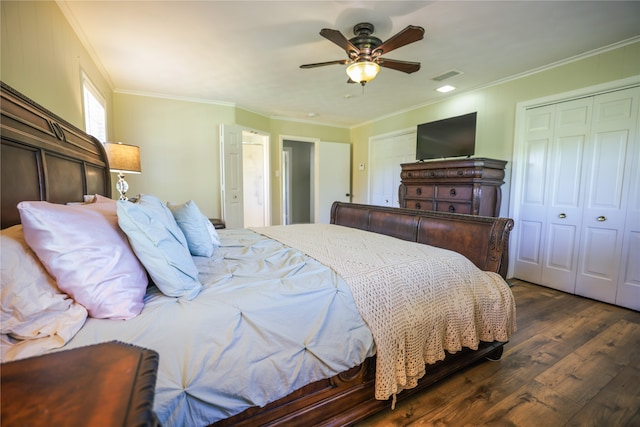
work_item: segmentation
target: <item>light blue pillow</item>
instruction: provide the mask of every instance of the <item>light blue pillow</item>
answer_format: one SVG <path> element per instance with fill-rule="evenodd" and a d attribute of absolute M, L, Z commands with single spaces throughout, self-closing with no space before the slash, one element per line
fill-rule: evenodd
<path fill-rule="evenodd" d="M 140 195 L 138 202 L 119 201 L 117 206 L 118 224 L 127 236 L 136 255 L 151 277 L 158 288 L 167 296 L 183 298 L 190 300 L 197 296 L 202 287 L 198 277 L 198 271 L 190 254 L 185 236 L 176 222 L 170 210 L 157 197 L 150 195 Z"/>
<path fill-rule="evenodd" d="M 183 204 L 178 204 L 166 203 L 174 217 L 176 222 L 184 234 L 191 254 L 196 256 L 211 257 L 214 251 L 214 243 L 207 226 L 212 224 L 207 217 L 201 212 L 193 200 L 191 200 Z"/>

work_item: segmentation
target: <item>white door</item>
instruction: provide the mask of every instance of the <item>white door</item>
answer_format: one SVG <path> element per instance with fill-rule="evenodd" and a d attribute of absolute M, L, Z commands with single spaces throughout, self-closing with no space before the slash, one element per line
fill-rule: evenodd
<path fill-rule="evenodd" d="M 561 290 L 573 293 L 575 289 L 583 205 L 582 183 L 583 163 L 585 145 L 590 136 L 592 99 L 581 99 L 556 105 L 554 134 L 549 165 L 549 178 L 547 182 L 547 199 L 545 251 L 540 283 Z"/>
<path fill-rule="evenodd" d="M 222 214 L 227 228 L 244 228 L 244 221 L 243 187 L 242 148 L 242 131 L 239 127 L 227 125 L 220 125 L 221 168 Z"/>
<path fill-rule="evenodd" d="M 350 202 L 351 198 L 350 192 L 351 182 L 351 145 L 346 143 L 320 142 L 315 144 L 315 203 L 315 214 L 314 223 L 329 223 L 331 207 L 334 201 Z"/>
<path fill-rule="evenodd" d="M 374 205 L 399 207 L 398 190 L 400 184 L 401 164 L 415 162 L 416 144 L 416 133 L 413 131 L 407 133 L 372 139 L 370 146 L 370 161 L 369 174 L 370 180 L 369 203 Z"/>
<path fill-rule="evenodd" d="M 265 160 L 265 145 L 261 143 L 248 143 L 243 141 L 242 154 L 243 182 L 244 227 L 263 227 L 267 225 L 266 217 L 265 213 L 267 210 L 265 206 L 266 196 L 268 189 L 266 185 L 266 179 L 267 175 Z"/>
<path fill-rule="evenodd" d="M 576 285 L 576 293 L 585 296 L 609 303 L 615 303 L 627 210 L 628 194 L 631 189 L 629 183 L 633 166 L 637 163 L 633 155 L 638 144 L 635 135 L 640 87 L 636 89 L 609 93 L 597 96 L 594 101 L 592 135 L 587 150 L 583 181 L 585 188 L 585 200 L 579 270 Z"/>
<path fill-rule="evenodd" d="M 627 212 L 625 224 L 625 229 L 623 233 L 623 243 L 622 256 L 616 298 L 616 305 L 627 307 L 640 312 L 640 197 L 640 143 L 636 143 L 635 150 L 630 153 L 635 162 L 631 167 L 630 189 L 627 201 Z M 631 135 L 636 141 L 640 140 L 640 107 L 639 109 L 635 136 Z"/>
<path fill-rule="evenodd" d="M 514 276 L 521 279 L 535 283 L 541 283 L 541 279 L 546 231 L 547 170 L 549 161 L 549 154 L 552 145 L 555 119 L 555 106 L 548 106 L 527 110 L 526 115 L 524 144 L 523 175 L 521 185 L 518 220 L 515 229 L 518 234 L 514 265 Z"/>

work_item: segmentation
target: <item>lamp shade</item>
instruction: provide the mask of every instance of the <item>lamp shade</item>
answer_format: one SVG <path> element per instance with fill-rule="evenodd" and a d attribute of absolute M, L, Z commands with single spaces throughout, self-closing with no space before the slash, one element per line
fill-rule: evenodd
<path fill-rule="evenodd" d="M 110 170 L 114 172 L 141 173 L 140 155 L 140 151 L 138 146 L 129 145 L 120 143 L 106 143 L 105 147 L 110 166 Z"/>
<path fill-rule="evenodd" d="M 352 81 L 363 84 L 367 83 L 375 78 L 380 69 L 379 65 L 377 63 L 368 61 L 359 61 L 361 62 L 356 62 L 347 67 L 346 72 Z"/>

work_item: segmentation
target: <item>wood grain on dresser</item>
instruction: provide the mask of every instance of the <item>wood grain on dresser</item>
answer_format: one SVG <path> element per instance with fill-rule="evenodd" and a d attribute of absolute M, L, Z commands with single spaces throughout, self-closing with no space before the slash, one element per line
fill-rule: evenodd
<path fill-rule="evenodd" d="M 501 197 L 501 186 L 504 182 L 506 161 L 483 158 L 473 158 L 469 159 L 434 161 L 402 164 L 401 183 L 399 190 L 400 207 L 414 209 L 497 217 L 500 211 Z"/>
<path fill-rule="evenodd" d="M 16 426 L 77 426 L 81 425 L 120 426 L 155 426 L 159 424 L 152 411 L 159 355 L 154 351 L 118 342 L 109 342 L 1 364 L 1 419 L 3 427 Z"/>

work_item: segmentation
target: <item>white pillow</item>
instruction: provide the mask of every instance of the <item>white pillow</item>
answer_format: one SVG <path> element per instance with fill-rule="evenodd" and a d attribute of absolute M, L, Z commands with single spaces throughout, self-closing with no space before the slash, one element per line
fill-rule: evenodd
<path fill-rule="evenodd" d="M 143 194 L 139 196 L 138 200 L 135 204 L 127 201 L 117 201 L 118 222 L 121 228 L 126 234 L 133 249 L 156 285 L 165 295 L 179 298 L 192 299 L 198 295 L 202 287 L 198 277 L 198 271 L 190 254 L 185 236 L 176 222 L 170 210 L 155 196 Z"/>
<path fill-rule="evenodd" d="M 0 231 L 0 299 L 1 303 L 0 322 L 0 333 L 8 337 L 1 342 L 12 344 L 2 346 L 2 362 L 38 355 L 52 349 L 61 347 L 73 337 L 86 321 L 87 310 L 57 288 L 54 278 L 49 275 L 34 253 L 27 244 L 24 238 L 22 225 L 17 225 Z"/>
<path fill-rule="evenodd" d="M 90 316 L 99 318 L 130 319 L 139 314 L 144 305 L 143 300 L 148 283 L 146 272 L 134 254 L 124 234 L 117 225 L 116 204 L 113 200 L 103 202 L 77 205 L 63 205 L 37 201 L 19 203 L 18 207 L 26 241 L 52 276 L 56 279 L 58 287 L 87 309 Z"/>
<path fill-rule="evenodd" d="M 214 227 L 209 220 L 199 209 L 193 200 L 191 200 L 183 204 L 178 204 L 166 203 L 172 213 L 178 225 L 184 234 L 191 254 L 197 256 L 212 257 L 214 249 L 214 240 L 209 230 L 208 226 Z M 219 239 L 216 245 L 219 246 Z"/>

